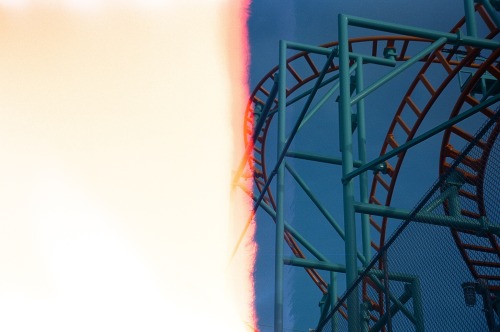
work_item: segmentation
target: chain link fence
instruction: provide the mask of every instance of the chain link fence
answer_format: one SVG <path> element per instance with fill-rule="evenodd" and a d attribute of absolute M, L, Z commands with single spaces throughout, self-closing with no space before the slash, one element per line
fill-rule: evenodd
<path fill-rule="evenodd" d="M 374 258 L 368 267 L 318 326 L 317 331 L 334 332 L 348 331 L 346 307 L 348 297 L 353 296 L 359 297 L 362 317 L 361 331 L 442 331 L 500 331 L 500 257 L 499 182 L 500 148 L 496 141 L 500 125 L 498 110 L 476 134 L 459 155 L 445 159 L 443 174 Z"/>

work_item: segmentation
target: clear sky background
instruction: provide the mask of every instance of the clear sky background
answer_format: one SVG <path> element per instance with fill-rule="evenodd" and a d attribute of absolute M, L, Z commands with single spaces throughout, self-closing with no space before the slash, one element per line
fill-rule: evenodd
<path fill-rule="evenodd" d="M 328 0 L 308 1 L 254 0 L 250 7 L 249 29 L 251 58 L 250 75 L 250 87 L 254 88 L 261 78 L 278 63 L 278 43 L 280 39 L 316 45 L 338 40 L 337 33 L 337 15 L 341 13 L 436 30 L 449 31 L 463 15 L 463 2 L 450 0 L 440 1 L 334 1 Z M 259 247 L 255 273 L 256 295 L 256 306 L 261 331 L 273 331 L 274 281 L 274 225 L 270 217 L 260 212 L 257 216 L 257 229 L 256 238 Z M 318 303 L 321 297 L 320 292 L 301 268 L 285 267 L 285 331 L 303 331 L 316 326 L 319 315 Z M 398 192 L 393 202 L 399 207 L 412 208 L 438 176 L 438 159 L 440 139 L 430 142 L 435 148 L 422 151 L 417 150 L 413 158 L 410 153 L 405 161 L 406 169 L 402 169 L 399 182 L 406 177 L 406 186 L 412 191 L 405 190 Z M 369 152 L 373 158 L 379 153 L 382 142 L 400 99 L 397 95 L 404 91 L 396 85 L 389 85 L 378 100 L 371 100 L 367 106 L 368 126 L 372 134 L 369 138 Z M 320 199 L 328 206 L 336 207 L 341 200 L 341 188 L 339 178 L 317 178 L 328 173 L 319 173 L 308 178 L 304 175 L 308 181 L 324 181 L 331 185 L 330 189 L 319 192 Z M 312 211 L 311 204 L 305 211 L 299 211 L 298 205 L 305 202 L 292 190 L 287 192 L 286 215 L 287 221 L 294 225 L 301 225 Z M 323 144 L 313 138 L 316 133 L 333 129 L 321 123 L 313 123 L 309 142 L 303 143 L 301 147 L 314 149 Z M 328 238 L 320 239 L 321 234 L 310 232 L 327 247 L 344 246 L 338 242 L 328 244 Z M 363 36 L 367 33 L 353 29 L 350 36 Z M 339 156 L 338 150 L 335 145 L 332 150 Z M 413 80 L 413 71 L 406 77 Z M 270 139 L 276 140 L 271 132 Z M 418 153 L 426 153 L 424 158 Z M 344 281 L 340 276 L 341 286 Z"/>

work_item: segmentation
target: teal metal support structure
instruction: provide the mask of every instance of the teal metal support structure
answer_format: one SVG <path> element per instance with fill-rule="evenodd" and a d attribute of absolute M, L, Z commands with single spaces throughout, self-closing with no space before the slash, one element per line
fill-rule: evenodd
<path fill-rule="evenodd" d="M 426 140 L 434 136 L 452 126 L 470 117 L 484 109 L 494 104 L 500 100 L 500 94 L 497 94 L 464 112 L 461 113 L 449 120 L 444 122 L 409 141 L 405 143 L 385 154 L 363 165 L 344 176 L 343 181 L 348 181 L 366 171 L 374 168 L 393 157 Z"/>
<path fill-rule="evenodd" d="M 291 234 L 294 238 L 296 240 L 302 245 L 315 257 L 320 261 L 328 263 L 330 261 L 308 241 L 294 228 L 285 221 L 284 222 L 284 226 L 285 230 Z M 267 213 L 272 217 L 270 218 L 276 219 L 277 213 L 269 206 L 261 201 L 260 206 Z M 254 195 L 253 198 L 255 202 L 257 199 Z M 284 260 L 286 264 L 286 259 L 284 259 Z"/>
<path fill-rule="evenodd" d="M 448 41 L 442 37 L 430 45 L 406 62 L 392 71 L 382 78 L 378 80 L 374 83 L 368 87 L 359 92 L 350 101 L 351 104 L 355 104 L 394 78 L 402 73 L 410 67 L 438 48 Z"/>
<path fill-rule="evenodd" d="M 395 219 L 404 220 L 410 219 L 414 221 L 433 225 L 456 228 L 457 229 L 468 231 L 482 231 L 492 233 L 500 236 L 500 226 L 490 225 L 483 219 L 470 219 L 459 214 L 454 216 L 437 215 L 425 212 L 420 212 L 412 216 L 411 212 L 391 207 L 355 202 L 354 207 L 356 212 L 386 217 Z M 457 209 L 454 206 L 453 209 Z"/>
<path fill-rule="evenodd" d="M 482 4 L 486 10 L 489 15 L 496 25 L 496 26 L 500 26 L 500 18 L 495 9 L 490 2 L 492 0 L 480 0 L 476 2 L 478 2 Z"/>
<path fill-rule="evenodd" d="M 344 226 L 345 232 L 346 286 L 348 289 L 355 281 L 357 268 L 355 254 L 357 252 L 355 218 L 355 212 L 362 213 L 362 227 L 363 253 L 366 258 L 370 257 L 369 250 L 368 236 L 369 228 L 366 220 L 363 216 L 375 211 L 361 208 L 368 206 L 367 193 L 364 186 L 366 171 L 375 167 L 401 152 L 425 140 L 496 102 L 498 96 L 493 97 L 422 135 L 379 158 L 367 164 L 364 146 L 365 139 L 364 134 L 364 98 L 410 67 L 448 42 L 492 49 L 499 47 L 500 43 L 490 40 L 476 38 L 475 22 L 471 16 L 468 26 L 468 36 L 423 29 L 359 18 L 340 14 L 338 22 L 339 26 L 339 76 L 340 91 L 339 104 L 340 146 L 342 157 Z M 372 84 L 367 88 L 363 88 L 362 69 L 363 60 L 356 58 L 356 95 L 351 98 L 350 93 L 350 58 L 348 39 L 348 29 L 349 25 L 394 33 L 403 34 L 434 40 L 431 44 L 403 64 Z M 359 331 L 361 326 L 360 307 L 357 291 L 353 290 L 352 295 L 347 298 L 347 305 L 349 309 L 348 324 L 349 332 Z M 352 138 L 351 106 L 357 105 L 358 133 L 358 149 L 362 166 L 354 170 Z M 353 179 L 359 175 L 361 203 L 354 203 Z M 477 227 L 480 223 L 467 224 L 467 226 Z M 471 2 L 465 1 L 469 11 Z"/>
<path fill-rule="evenodd" d="M 389 298 L 393 304 L 391 316 L 400 310 L 415 326 L 417 332 L 424 332 L 423 317 L 423 311 L 419 280 L 416 276 L 394 273 L 389 273 L 388 276 L 390 280 L 408 283 L 411 289 L 411 296 L 404 300 L 396 298 L 393 294 L 389 293 Z M 346 273 L 346 267 L 338 264 L 317 261 L 313 261 L 297 258 L 285 258 L 285 264 L 293 266 L 308 268 L 312 268 L 329 271 L 332 273 Z M 385 286 L 380 282 L 379 278 L 384 277 L 385 271 L 374 269 L 370 269 L 367 273 L 362 267 L 356 271 L 360 275 L 364 273 L 381 289 L 385 291 Z M 362 303 L 358 310 L 360 314 L 360 320 L 357 325 L 360 331 L 365 331 L 367 326 L 363 323 L 365 319 L 364 313 L 366 308 Z M 413 298 L 413 312 L 411 312 L 403 305 L 411 298 Z M 387 317 L 379 323 L 379 327 L 383 326 L 388 317 Z M 348 316 L 354 311 L 348 309 Z M 370 331 L 374 330 L 373 327 Z"/>
<path fill-rule="evenodd" d="M 357 106 L 357 111 L 356 115 L 357 121 L 358 145 L 359 159 L 362 164 L 366 163 L 367 156 L 366 153 L 366 134 L 365 111 L 365 104 L 364 99 L 360 99 L 356 106 Z M 371 240 L 369 214 L 361 214 L 362 234 L 362 250 L 365 261 L 365 267 L 371 259 Z M 369 198 L 368 187 L 368 174 L 365 172 L 360 175 L 359 179 L 360 191 L 360 198 L 361 202 L 368 203 Z M 363 76 L 363 59 L 359 56 L 356 60 L 356 91 L 359 92 L 364 89 Z"/>
<path fill-rule="evenodd" d="M 331 300 L 330 305 L 330 309 L 333 310 L 336 304 L 338 296 L 337 293 L 337 273 L 335 272 L 330 272 L 330 279 L 329 292 Z M 337 317 L 336 315 L 332 318 L 331 323 L 331 331 L 333 332 L 337 332 L 338 330 L 338 326 Z"/>
<path fill-rule="evenodd" d="M 477 29 L 476 22 L 474 14 L 475 14 L 474 5 L 474 0 L 464 0 L 464 4 L 465 14 L 466 23 L 467 35 L 471 37 L 477 37 Z"/>
<path fill-rule="evenodd" d="M 341 238 L 345 241 L 345 233 L 328 211 L 319 201 L 312 192 L 312 191 L 303 180 L 295 170 L 287 163 L 285 163 L 285 167 L 299 185 L 304 192 L 318 209 L 334 229 Z M 356 252 L 357 257 L 363 264 L 367 264 L 367 260 L 363 254 Z"/>
<path fill-rule="evenodd" d="M 348 20 L 347 16 L 340 14 L 338 18 L 339 44 L 339 56 L 340 88 L 339 111 L 340 137 L 340 145 L 342 157 L 342 175 L 345 176 L 353 171 L 352 136 L 350 88 L 349 60 L 348 31 Z M 354 184 L 352 180 L 343 182 L 343 200 L 345 243 L 346 285 L 347 289 L 353 285 L 357 277 L 357 261 L 356 256 L 357 252 L 354 202 Z M 360 327 L 360 305 L 356 290 L 353 290 L 353 296 L 348 297 L 347 304 L 349 309 L 348 320 L 348 332 L 358 332 Z"/>
<path fill-rule="evenodd" d="M 254 209 L 262 207 L 276 222 L 275 265 L 274 332 L 284 332 L 284 269 L 285 265 L 325 271 L 329 271 L 328 291 L 321 287 L 324 296 L 322 300 L 321 319 L 326 318 L 328 309 L 336 307 L 337 297 L 337 273 L 346 273 L 346 289 L 351 289 L 351 296 L 347 296 L 348 332 L 384 330 L 393 315 L 400 313 L 408 318 L 419 332 L 424 330 L 422 301 L 418 277 L 388 273 L 388 279 L 406 283 L 404 294 L 395 295 L 390 290 L 387 283 L 381 283 L 385 271 L 373 268 L 372 257 L 370 215 L 404 220 L 411 217 L 414 221 L 466 230 L 486 231 L 500 236 L 500 227 L 488 224 L 484 219 L 476 220 L 462 216 L 458 202 L 459 185 L 451 183 L 441 195 L 425 209 L 415 214 L 404 210 L 382 205 L 370 204 L 368 184 L 370 171 L 377 172 L 389 168 L 385 162 L 500 101 L 500 96 L 494 85 L 488 92 L 483 80 L 483 97 L 478 104 L 416 137 L 413 132 L 403 144 L 394 146 L 390 151 L 372 160 L 368 160 L 366 142 L 365 98 L 418 62 L 424 60 L 447 44 L 458 47 L 463 45 L 493 50 L 500 48 L 500 41 L 477 38 L 475 0 L 463 0 L 466 16 L 467 35 L 442 32 L 360 18 L 342 14 L 338 15 L 338 47 L 332 48 L 320 47 L 285 41 L 279 41 L 279 68 L 272 88 L 265 103 L 260 99 L 254 102 L 259 105 L 260 115 L 256 126 L 258 130 L 252 136 L 254 144 L 267 117 L 278 115 L 276 164 L 271 167 L 272 171 L 259 184 L 260 195 L 254 197 Z M 317 208 L 336 233 L 344 242 L 344 261 L 341 265 L 331 261 L 297 230 L 285 221 L 285 179 L 289 175 Z M 322 108 L 339 92 L 338 106 L 340 158 L 288 151 L 297 133 Z M 329 204 L 323 205 L 292 165 L 286 162 L 287 157 L 341 166 L 343 226 L 339 216 L 336 221 L 328 208 Z M 370 56 L 350 51 L 349 30 L 350 26 L 428 39 L 420 51 L 405 58 L 384 51 L 384 57 L 377 56 L 375 41 Z M 297 79 L 298 74 L 292 70 L 287 55 L 288 50 L 302 51 L 327 56 L 324 68 L 314 67 L 316 83 L 303 86 L 308 90 L 293 89 L 287 90 L 287 80 Z M 362 302 L 356 287 L 360 274 L 371 279 L 375 288 L 386 292 L 386 308 L 379 312 L 378 320 L 366 315 L 372 309 L 366 301 Z M 318 260 L 305 259 L 294 251 L 296 257 L 285 257 L 284 246 L 285 232 Z M 370 64 L 394 67 L 384 76 L 365 87 L 364 76 L 365 64 Z M 286 129 L 287 107 L 307 97 L 293 125 Z M 276 211 L 265 196 L 271 185 L 276 186 Z M 432 214 L 433 209 L 446 202 L 450 212 L 449 216 Z M 488 0 L 477 0 L 488 11 L 492 10 Z M 334 74 L 333 62 L 333 58 L 338 58 L 338 72 Z M 412 313 L 404 304 L 412 299 Z M 336 321 L 332 319 L 331 324 L 332 332 L 337 330 Z M 287 100 L 289 91 L 291 96 L 297 91 L 297 95 Z M 273 107 L 276 96 L 278 100 L 277 107 Z M 292 73 L 288 78 L 287 71 Z"/>
<path fill-rule="evenodd" d="M 417 332 L 422 332 L 425 330 L 424 319 L 423 301 L 421 291 L 421 287 L 419 278 L 415 278 L 410 284 L 411 292 L 413 299 L 413 309 L 416 321 L 415 327 Z"/>
<path fill-rule="evenodd" d="M 287 152 L 287 157 L 295 158 L 300 159 L 319 162 L 324 163 L 335 165 L 342 165 L 342 160 L 339 158 L 334 158 L 318 155 L 308 153 L 292 152 Z M 363 164 L 362 163 L 361 161 L 354 161 L 353 163 L 354 167 L 359 167 Z"/>
<path fill-rule="evenodd" d="M 471 37 L 462 35 L 428 29 L 419 28 L 398 24 L 390 23 L 369 19 L 352 16 L 348 15 L 344 15 L 349 25 L 358 27 L 399 34 L 404 35 L 408 35 L 433 40 L 437 40 L 444 37 L 449 43 L 454 43 L 493 50 L 499 47 L 500 43 L 492 40 Z"/>
<path fill-rule="evenodd" d="M 285 168 L 283 163 L 278 164 L 277 185 L 277 207 L 276 228 L 275 271 L 275 296 L 274 319 L 274 328 L 275 332 L 282 332 L 283 330 L 283 275 L 284 265 L 283 261 L 284 239 L 284 212 Z M 281 41 L 279 47 L 279 62 L 278 105 L 279 109 L 278 116 L 278 148 L 277 155 L 281 155 L 285 149 L 286 137 L 285 126 L 286 122 L 285 118 L 286 112 L 286 42 Z"/>

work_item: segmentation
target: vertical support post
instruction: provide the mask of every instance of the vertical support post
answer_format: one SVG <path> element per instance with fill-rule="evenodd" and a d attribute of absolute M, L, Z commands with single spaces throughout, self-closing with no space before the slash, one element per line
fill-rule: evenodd
<path fill-rule="evenodd" d="M 387 248 L 384 248 L 383 255 L 382 254 L 383 260 L 383 264 L 384 270 L 383 268 L 384 277 L 385 299 L 384 298 L 385 306 L 385 311 L 387 315 L 387 330 L 388 332 L 392 332 L 392 321 L 390 297 L 390 293 L 389 272 L 387 252 Z"/>
<path fill-rule="evenodd" d="M 284 164 L 282 161 L 278 168 L 277 175 L 277 189 L 276 232 L 275 267 L 275 295 L 274 318 L 274 332 L 283 332 L 283 276 L 284 264 L 283 260 L 284 240 L 284 177 L 285 171 Z M 287 46 L 285 41 L 280 40 L 279 49 L 279 68 L 278 115 L 278 149 L 277 154 L 279 157 L 284 149 L 286 140 L 285 125 L 286 101 L 286 54 Z"/>
<path fill-rule="evenodd" d="M 370 315 L 369 317 L 370 303 L 367 301 L 363 301 L 363 303 L 361 303 L 361 307 L 362 323 L 361 332 L 369 332 L 370 328 L 369 325 Z"/>
<path fill-rule="evenodd" d="M 490 1 L 491 0 L 479 0 L 479 4 L 480 2 L 486 10 L 490 17 L 492 19 L 496 26 L 500 26 L 500 17 L 495 13 L 497 12 Z"/>
<path fill-rule="evenodd" d="M 466 23 L 467 35 L 471 37 L 477 38 L 477 26 L 476 22 L 474 4 L 474 0 L 464 0 L 464 7 Z M 485 79 L 481 77 L 480 82 L 481 90 L 483 95 L 485 95 L 486 87 Z"/>
<path fill-rule="evenodd" d="M 357 104 L 357 121 L 358 147 L 359 159 L 362 164 L 366 163 L 366 134 L 365 111 L 365 107 L 364 98 L 361 98 Z M 361 214 L 362 236 L 362 245 L 363 255 L 365 259 L 364 266 L 367 266 L 371 258 L 371 246 L 370 223 L 368 214 Z M 363 79 L 363 60 L 361 57 L 357 57 L 356 62 L 357 63 L 355 75 L 356 75 L 356 94 L 362 91 L 364 87 Z M 364 172 L 359 176 L 360 186 L 360 201 L 364 203 L 368 203 L 368 176 L 366 172 Z"/>
<path fill-rule="evenodd" d="M 477 27 L 475 18 L 474 1 L 475 0 L 464 0 L 464 4 L 467 34 L 468 36 L 476 38 L 477 36 Z"/>
<path fill-rule="evenodd" d="M 340 135 L 340 144 L 342 155 L 342 176 L 344 177 L 353 170 L 352 141 L 352 128 L 351 117 L 350 94 L 349 54 L 348 45 L 348 17 L 339 13 L 339 52 L 340 94 L 339 113 Z M 354 196 L 353 179 L 343 182 L 343 200 L 345 240 L 346 276 L 346 288 L 348 289 L 355 283 L 357 276 L 357 257 L 356 234 L 355 215 L 353 203 L 354 203 Z M 347 299 L 348 315 L 348 332 L 358 332 L 360 325 L 360 305 L 356 288 Z"/>
<path fill-rule="evenodd" d="M 411 292 L 413 300 L 413 312 L 415 319 L 416 323 L 415 330 L 417 332 L 424 332 L 424 324 L 423 309 L 421 293 L 420 288 L 420 282 L 418 278 L 414 278 L 411 283 Z"/>
<path fill-rule="evenodd" d="M 337 305 L 337 296 L 338 298 L 337 289 L 337 273 L 335 272 L 330 272 L 330 279 L 329 292 L 331 300 L 330 301 L 330 310 L 334 310 L 336 303 Z M 338 331 L 337 324 L 337 313 L 336 313 L 332 316 L 331 321 L 331 330 L 332 332 L 336 332 Z"/>
<path fill-rule="evenodd" d="M 451 216 L 456 217 L 461 215 L 461 209 L 459 199 L 459 189 L 464 183 L 460 176 L 456 171 L 450 175 L 446 181 L 447 188 L 446 189 L 448 193 L 448 206 L 449 212 Z"/>

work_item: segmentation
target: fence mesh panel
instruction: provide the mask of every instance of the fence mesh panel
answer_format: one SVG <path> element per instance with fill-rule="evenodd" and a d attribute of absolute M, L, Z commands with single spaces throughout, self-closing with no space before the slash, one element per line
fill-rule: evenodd
<path fill-rule="evenodd" d="M 393 235 L 382 250 L 372 261 L 368 268 L 357 280 L 357 287 L 348 290 L 334 308 L 318 326 L 318 331 L 337 332 L 348 330 L 347 318 L 338 310 L 345 306 L 349 296 L 359 296 L 361 305 L 363 321 L 361 331 L 492 331 L 495 326 L 500 325 L 500 253 L 499 186 L 500 147 L 495 142 L 500 127 L 498 108 L 496 114 L 488 120 L 457 158 L 447 160 L 446 171 L 412 212 L 410 216 Z M 437 224 L 448 220 L 454 216 L 456 220 L 482 225 L 479 229 L 473 231 L 457 227 L 453 228 Z M 477 301 L 474 306 L 466 305 L 463 284 L 468 282 L 473 286 L 471 298 Z M 386 250 L 386 262 L 383 254 Z M 386 285 L 385 270 L 388 280 Z"/>

